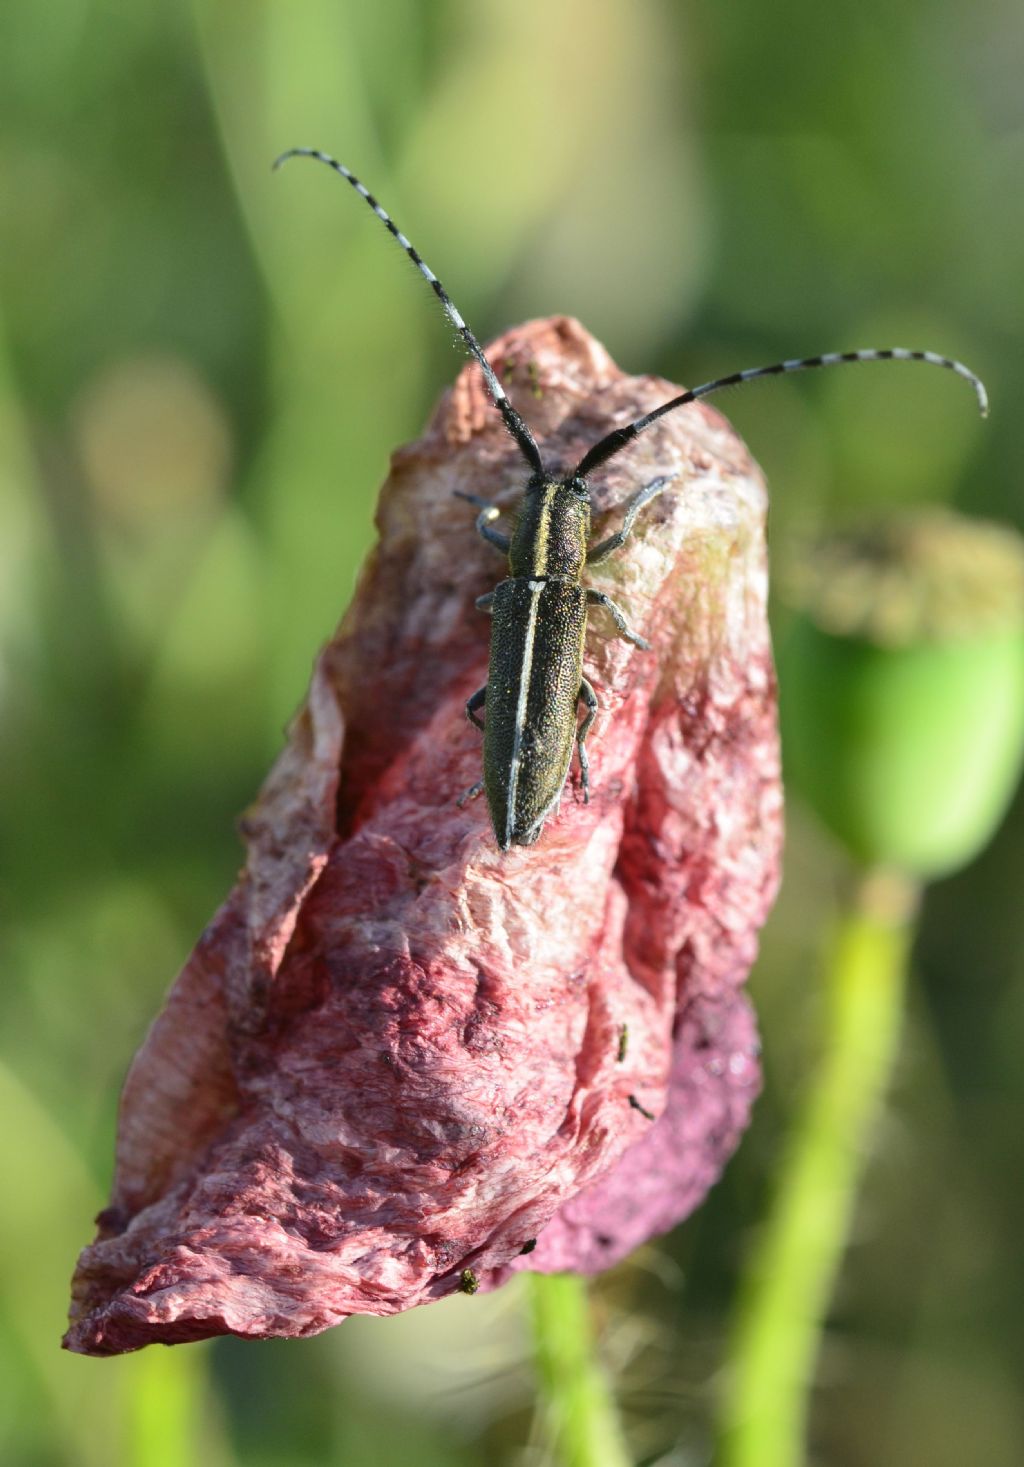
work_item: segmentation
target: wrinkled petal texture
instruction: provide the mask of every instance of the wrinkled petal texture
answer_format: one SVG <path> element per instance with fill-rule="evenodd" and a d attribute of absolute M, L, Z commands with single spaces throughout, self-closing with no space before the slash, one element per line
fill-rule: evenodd
<path fill-rule="evenodd" d="M 642 513 L 625 548 L 587 573 L 587 583 L 608 592 L 653 644 L 647 654 L 617 638 L 604 610 L 593 611 L 585 664 L 602 706 L 589 744 L 594 795 L 583 804 L 575 772 L 536 846 L 498 851 L 483 801 L 456 803 L 481 770 L 479 740 L 462 707 L 486 675 L 488 624 L 472 602 L 505 574 L 500 556 L 472 534 L 473 510 L 451 493 L 458 488 L 514 507 L 525 482 L 524 466 L 471 367 L 444 398 L 422 440 L 397 452 L 377 512 L 380 538 L 338 634 L 321 655 L 286 749 L 243 825 L 249 855 L 240 881 L 198 944 L 130 1070 L 122 1099 L 114 1193 L 75 1277 L 69 1348 L 99 1355 L 230 1332 L 251 1337 L 312 1335 L 355 1313 L 392 1313 L 454 1293 L 466 1268 L 490 1288 L 516 1268 L 600 1270 L 688 1214 L 714 1181 L 743 1129 L 759 1082 L 755 1025 L 742 989 L 777 882 L 781 821 L 773 672 L 765 616 L 764 483 L 742 444 L 718 413 L 698 404 L 669 416 L 594 477 L 595 540 L 611 533 L 635 490 L 660 474 L 678 476 Z M 492 359 L 552 467 L 572 465 L 599 436 L 679 391 L 660 379 L 626 377 L 576 322 L 554 318 L 511 331 L 491 348 Z"/>

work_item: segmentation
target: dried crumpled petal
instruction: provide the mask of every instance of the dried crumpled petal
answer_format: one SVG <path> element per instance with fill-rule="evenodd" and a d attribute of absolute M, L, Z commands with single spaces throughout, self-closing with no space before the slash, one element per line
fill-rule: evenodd
<path fill-rule="evenodd" d="M 114 1194 L 76 1274 L 69 1348 L 99 1355 L 230 1332 L 249 1337 L 313 1335 L 355 1312 L 391 1314 L 471 1286 L 494 1287 L 514 1268 L 599 1270 L 686 1215 L 704 1195 L 737 1142 L 759 1082 L 754 1021 L 741 990 L 776 883 L 781 823 L 774 684 L 765 616 L 764 486 L 744 447 L 721 417 L 701 404 L 671 415 L 594 478 L 595 536 L 608 533 L 638 485 L 672 471 L 678 479 L 644 511 L 626 548 L 587 577 L 615 597 L 654 646 L 647 654 L 614 637 L 605 612 L 594 612 L 586 663 L 603 708 L 590 740 L 593 800 L 585 807 L 574 779 L 536 846 L 498 851 L 482 799 L 460 808 L 456 797 L 480 776 L 480 736 L 463 718 L 464 701 L 485 678 L 489 624 L 472 602 L 504 575 L 501 559 L 472 533 L 472 510 L 451 495 L 457 488 L 515 505 L 525 474 L 473 367 L 466 367 L 419 442 L 396 452 L 378 512 L 379 540 L 338 634 L 321 655 L 286 749 L 244 823 L 249 859 L 238 885 L 203 936 L 133 1064 L 123 1092 Z M 679 391 L 660 379 L 626 377 L 575 321 L 553 318 L 511 331 L 491 348 L 491 358 L 553 465 L 571 465 L 597 437 Z"/>

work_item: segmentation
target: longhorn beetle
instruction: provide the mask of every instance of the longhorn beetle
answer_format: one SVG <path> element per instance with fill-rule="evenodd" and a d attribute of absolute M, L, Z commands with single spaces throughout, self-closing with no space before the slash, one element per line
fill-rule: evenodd
<path fill-rule="evenodd" d="M 604 593 L 582 586 L 584 567 L 598 563 L 624 544 L 639 512 L 675 477 L 656 478 L 629 500 L 620 529 L 589 549 L 590 507 L 588 477 L 664 415 L 724 388 L 766 376 L 854 362 L 890 360 L 923 362 L 951 370 L 973 385 L 983 417 L 988 409 L 983 383 L 962 363 L 927 351 L 897 348 L 861 350 L 794 359 L 733 373 L 688 390 L 601 438 L 567 475 L 546 466 L 531 432 L 509 400 L 478 341 L 434 273 L 361 181 L 336 159 L 316 149 L 294 147 L 275 160 L 274 169 L 294 156 L 310 157 L 333 169 L 360 194 L 431 286 L 445 312 L 483 372 L 488 390 L 527 466 L 528 477 L 510 537 L 493 526 L 502 511 L 482 496 L 458 494 L 479 508 L 475 526 L 480 536 L 508 557 L 510 576 L 476 603 L 493 617 L 488 682 L 466 703 L 467 718 L 484 733 L 484 778 L 464 799 L 485 790 L 499 848 L 533 844 L 560 799 L 576 744 L 585 801 L 589 801 L 589 766 L 585 742 L 598 710 L 598 700 L 582 669 L 588 606 L 601 605 L 609 612 L 620 636 L 645 651 L 650 644 L 629 626 L 620 608 Z M 486 723 L 477 715 L 486 704 Z M 586 709 L 578 723 L 578 703 Z"/>

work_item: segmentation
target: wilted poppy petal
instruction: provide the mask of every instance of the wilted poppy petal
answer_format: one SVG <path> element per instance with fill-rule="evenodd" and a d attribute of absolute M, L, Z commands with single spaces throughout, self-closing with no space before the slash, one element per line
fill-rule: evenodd
<path fill-rule="evenodd" d="M 711 1184 L 742 1129 L 758 1080 L 754 1026 L 741 989 L 775 885 L 781 823 L 772 674 L 765 619 L 764 490 L 754 464 L 720 416 L 700 405 L 671 416 L 594 478 L 598 534 L 607 534 L 636 488 L 667 472 L 678 479 L 644 510 L 628 546 L 586 578 L 616 598 L 654 647 L 647 654 L 616 638 L 603 610 L 594 610 L 586 666 L 603 708 L 590 741 L 593 800 L 584 806 L 573 779 L 537 845 L 499 852 L 482 801 L 459 807 L 456 797 L 480 775 L 479 734 L 463 719 L 463 702 L 485 678 L 487 625 L 471 603 L 504 574 L 501 559 L 471 535 L 472 515 L 454 489 L 515 504 L 525 475 L 473 368 L 464 371 L 420 442 L 397 452 L 378 512 L 380 539 L 338 635 L 322 654 L 288 747 L 244 825 L 249 854 L 244 876 L 198 946 L 134 1063 L 123 1094 L 114 1195 L 77 1272 L 69 1348 L 101 1354 L 231 1332 L 254 1337 L 314 1334 L 354 1312 L 393 1313 L 456 1291 L 467 1276 L 493 1286 L 514 1266 L 598 1269 L 688 1212 Z M 556 318 L 509 332 L 490 354 L 552 465 L 573 463 L 600 434 L 671 396 L 669 383 L 625 377 L 576 323 Z"/>

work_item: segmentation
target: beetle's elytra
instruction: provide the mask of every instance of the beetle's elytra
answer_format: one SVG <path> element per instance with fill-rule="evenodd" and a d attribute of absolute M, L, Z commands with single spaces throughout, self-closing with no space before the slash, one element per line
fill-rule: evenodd
<path fill-rule="evenodd" d="M 670 482 L 662 477 L 641 488 L 629 503 L 621 529 L 591 548 L 588 476 L 664 415 L 721 389 L 761 377 L 854 362 L 890 360 L 919 361 L 949 369 L 972 383 L 982 415 L 987 412 L 987 396 L 981 380 L 960 362 L 928 351 L 897 348 L 853 351 L 787 360 L 730 374 L 683 393 L 600 439 L 568 474 L 546 467 L 530 430 L 510 402 L 484 352 L 437 277 L 358 178 L 333 157 L 316 149 L 294 148 L 280 156 L 274 167 L 295 156 L 311 157 L 337 172 L 364 198 L 433 289 L 447 315 L 483 372 L 490 395 L 528 466 L 529 475 L 510 538 L 494 527 L 501 510 L 482 496 L 462 495 L 478 506 L 477 528 L 482 537 L 508 557 L 509 576 L 476 604 L 493 616 L 488 681 L 467 703 L 467 717 L 484 732 L 484 779 L 469 795 L 485 789 L 495 835 L 502 850 L 535 842 L 560 799 L 576 746 L 585 801 L 589 796 L 589 768 L 585 740 L 598 711 L 598 701 L 582 670 L 588 606 L 599 603 L 611 614 L 620 635 L 644 651 L 649 647 L 609 597 L 582 584 L 586 567 L 602 560 L 626 542 L 638 512 Z"/>
<path fill-rule="evenodd" d="M 576 744 L 585 799 L 589 799 L 589 769 L 585 741 L 598 709 L 597 697 L 582 671 L 588 605 L 600 604 L 610 612 L 620 635 L 643 650 L 649 644 L 630 628 L 621 610 L 608 596 L 580 583 L 585 567 L 603 559 L 625 542 L 637 512 L 668 484 L 668 478 L 656 479 L 632 499 L 622 529 L 589 550 L 590 500 L 583 478 L 563 480 L 536 475 L 528 482 L 510 541 L 491 528 L 498 509 L 482 501 L 477 523 L 480 532 L 509 558 L 510 577 L 477 603 L 493 615 L 488 682 L 467 703 L 467 716 L 484 731 L 484 781 L 495 833 L 502 849 L 534 842 L 562 792 Z M 581 724 L 576 720 L 580 701 L 586 710 Z M 487 720 L 481 724 L 476 712 L 484 706 Z"/>

